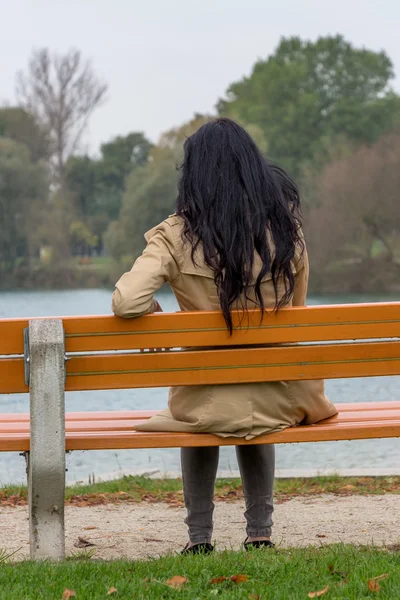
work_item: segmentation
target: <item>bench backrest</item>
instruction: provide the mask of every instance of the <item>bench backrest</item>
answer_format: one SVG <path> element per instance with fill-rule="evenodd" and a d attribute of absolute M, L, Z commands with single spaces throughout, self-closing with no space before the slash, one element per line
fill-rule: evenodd
<path fill-rule="evenodd" d="M 244 318 L 241 314 L 234 315 L 234 322 L 241 325 L 230 338 L 221 314 L 212 312 L 161 314 L 150 315 L 134 320 L 123 320 L 112 316 L 68 317 L 62 319 L 65 333 L 65 347 L 68 359 L 67 364 L 66 390 L 84 390 L 159 387 L 175 385 L 214 384 L 246 382 L 394 375 L 400 375 L 400 303 L 380 303 L 292 308 L 266 314 L 261 322 L 259 310 Z M 0 326 L 0 393 L 28 392 L 24 380 L 24 330 L 29 324 L 29 319 L 1 319 Z M 150 348 L 160 348 L 165 350 L 154 352 L 145 352 Z"/>

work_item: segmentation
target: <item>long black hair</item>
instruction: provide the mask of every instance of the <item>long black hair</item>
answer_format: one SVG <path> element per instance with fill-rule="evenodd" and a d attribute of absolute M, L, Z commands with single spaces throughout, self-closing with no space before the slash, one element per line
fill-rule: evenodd
<path fill-rule="evenodd" d="M 227 118 L 219 118 L 205 124 L 185 141 L 176 211 L 184 220 L 183 238 L 191 243 L 193 262 L 197 247 L 201 244 L 205 262 L 213 272 L 221 307 L 228 329 L 232 334 L 233 326 L 231 311 L 240 302 L 247 311 L 247 289 L 253 284 L 257 304 L 263 313 L 265 309 L 261 291 L 261 283 L 266 274 L 271 274 L 275 292 L 277 310 L 289 302 L 294 292 L 294 277 L 291 264 L 298 249 L 303 247 L 300 231 L 300 199 L 297 187 L 284 170 L 271 163 L 264 157 L 251 137 L 240 125 Z M 254 276 L 255 251 L 260 256 L 262 264 L 259 273 Z"/>

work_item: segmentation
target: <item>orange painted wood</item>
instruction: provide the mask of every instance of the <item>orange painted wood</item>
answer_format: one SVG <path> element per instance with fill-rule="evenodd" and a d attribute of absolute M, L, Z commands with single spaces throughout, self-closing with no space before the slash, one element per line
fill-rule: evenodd
<path fill-rule="evenodd" d="M 333 427 L 328 424 L 319 426 L 315 425 L 286 429 L 281 432 L 260 436 L 250 441 L 239 438 L 220 438 L 211 434 L 158 433 L 146 432 L 113 432 L 91 433 L 66 433 L 66 446 L 67 450 L 82 449 L 112 449 L 182 447 L 221 446 L 253 444 L 308 442 L 400 437 L 400 420 L 393 421 L 377 422 L 368 422 L 361 427 L 356 423 L 347 423 Z"/>
<path fill-rule="evenodd" d="M 265 315 L 261 324 L 259 310 L 252 313 L 248 322 L 240 314 L 233 315 L 236 326 L 242 321 L 242 329 L 234 331 L 233 337 L 229 337 L 221 314 L 217 312 L 163 314 L 149 315 L 137 320 L 125 320 L 108 317 L 96 318 L 89 321 L 87 317 L 79 321 L 75 318 L 65 320 L 67 350 L 73 352 L 77 351 L 163 347 L 207 346 L 297 342 L 392 337 L 400 337 L 400 303 L 313 307 L 299 307 L 282 310 L 278 313 L 270 312 Z"/>
<path fill-rule="evenodd" d="M 386 410 L 381 411 L 377 408 L 376 410 L 366 411 L 345 411 L 340 413 L 334 417 L 319 423 L 318 426 L 328 424 L 333 428 L 346 423 L 356 423 L 362 428 L 366 424 L 373 422 L 381 422 L 383 426 L 387 420 L 393 422 L 397 420 L 400 424 L 400 409 Z M 70 420 L 66 421 L 66 432 L 104 432 L 111 431 L 116 432 L 129 431 L 133 431 L 136 424 L 142 422 L 147 419 L 136 419 L 110 420 Z M 26 422 L 0 423 L 0 434 L 15 433 L 29 433 L 29 422 L 25 421 Z"/>
<path fill-rule="evenodd" d="M 198 347 L 265 344 L 314 341 L 400 337 L 400 304 L 394 308 L 383 309 L 378 316 L 376 309 L 366 308 L 342 307 L 340 312 L 336 307 L 323 307 L 325 311 L 315 310 L 319 307 L 285 309 L 279 312 L 266 314 L 261 325 L 259 311 L 253 314 L 249 323 L 244 322 L 242 329 L 234 331 L 232 337 L 229 336 L 220 313 L 182 313 L 171 315 L 151 315 L 138 320 L 124 320 L 112 318 L 104 318 L 95 326 L 102 326 L 102 331 L 83 334 L 75 329 L 94 327 L 94 323 L 65 321 L 67 351 L 72 352 L 118 350 L 149 348 Z"/>
<path fill-rule="evenodd" d="M 284 309 L 277 314 L 273 312 L 265 315 L 261 327 L 258 310 L 251 316 L 248 324 L 246 320 L 242 323 L 243 329 L 236 331 L 232 337 L 228 336 L 221 314 L 217 312 L 180 313 L 148 315 L 136 320 L 125 320 L 110 316 L 62 317 L 66 335 L 66 352 L 77 352 L 136 349 L 156 347 L 169 347 L 235 345 L 320 341 L 330 340 L 337 341 L 348 339 L 364 339 L 400 337 L 400 303 L 375 303 L 346 305 L 299 307 Z M 23 354 L 23 329 L 28 326 L 29 319 L 0 319 L 0 355 Z M 239 323 L 242 316 L 234 315 L 234 322 Z"/>
<path fill-rule="evenodd" d="M 30 437 L 28 433 L 22 434 L 0 434 L 0 452 L 24 452 L 29 451 L 30 447 Z"/>
<path fill-rule="evenodd" d="M 0 394 L 4 394 L 24 392 L 28 392 L 28 388 L 24 382 L 24 363 L 23 358 L 0 358 Z"/>
<path fill-rule="evenodd" d="M 28 327 L 28 319 L 0 319 L 0 355 L 14 355 L 23 354 L 23 332 L 24 328 Z"/>
<path fill-rule="evenodd" d="M 200 351 L 122 354 L 124 355 L 73 356 L 67 364 L 67 375 L 66 390 L 120 389 L 144 387 L 161 387 L 175 385 L 190 385 L 314 379 L 358 377 L 400 374 L 400 341 L 339 344 L 278 346 L 263 348 L 231 349 Z"/>
<path fill-rule="evenodd" d="M 147 419 L 157 413 L 157 410 L 130 411 L 113 411 L 67 412 L 65 416 L 66 422 L 75 421 L 95 421 L 140 420 Z M 357 416 L 368 412 L 377 410 L 383 413 L 385 411 L 400 410 L 400 401 L 385 401 L 387 402 L 353 403 L 336 404 L 340 414 L 344 414 L 348 412 L 356 412 Z M 29 422 L 29 413 L 4 413 L 0 415 L 0 424 L 5 423 L 14 423 Z"/>
<path fill-rule="evenodd" d="M 106 411 L 102 412 L 98 411 L 64 413 L 66 421 L 78 421 L 127 420 L 147 419 L 159 411 L 153 410 L 147 410 L 145 411 Z M 3 423 L 20 423 L 29 421 L 30 417 L 29 413 L 4 413 L 0 415 L 0 425 Z"/>
<path fill-rule="evenodd" d="M 147 432 L 106 431 L 98 432 L 66 432 L 66 450 L 94 450 L 187 447 L 212 446 L 222 446 L 252 444 L 311 442 L 345 440 L 400 437 L 400 419 L 369 421 L 361 425 L 356 422 L 345 423 L 333 425 L 328 423 L 286 429 L 280 432 L 260 436 L 248 442 L 242 438 L 222 438 L 209 434 L 196 434 Z M 29 451 L 29 433 L 8 434 L 0 434 L 0 451 Z"/>

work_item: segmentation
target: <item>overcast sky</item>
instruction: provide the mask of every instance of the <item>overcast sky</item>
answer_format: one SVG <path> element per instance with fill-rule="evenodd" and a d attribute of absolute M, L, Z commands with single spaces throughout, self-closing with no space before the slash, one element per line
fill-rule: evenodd
<path fill-rule="evenodd" d="M 273 52 L 281 36 L 299 35 L 303 38 L 314 39 L 320 35 L 341 33 L 354 44 L 376 50 L 385 49 L 393 60 L 396 72 L 400 74 L 400 2 L 395 0 L 108 0 L 0 0 L 0 102 L 13 101 L 15 72 L 25 66 L 32 48 L 44 46 L 62 52 L 73 46 L 81 50 L 85 57 L 91 58 L 96 71 L 109 85 L 108 101 L 93 116 L 85 142 L 95 151 L 100 142 L 131 131 L 143 131 L 155 142 L 160 133 L 189 119 L 196 112 L 211 112 L 218 98 L 222 96 L 229 84 L 249 73 L 254 62 Z M 395 88 L 400 89 L 399 79 L 395 80 Z"/>

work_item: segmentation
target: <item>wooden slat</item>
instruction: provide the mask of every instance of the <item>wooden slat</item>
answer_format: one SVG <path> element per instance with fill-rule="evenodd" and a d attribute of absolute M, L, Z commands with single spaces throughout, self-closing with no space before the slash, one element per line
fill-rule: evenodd
<path fill-rule="evenodd" d="M 391 342 L 375 342 L 313 346 L 298 346 L 263 348 L 233 349 L 187 352 L 74 356 L 67 362 L 67 376 L 66 391 L 87 390 L 162 387 L 174 385 L 194 385 L 286 380 L 327 379 L 331 378 L 400 375 L 400 342 Z M 22 358 L 0 359 L 0 393 L 16 393 L 29 391 L 24 382 L 24 367 Z"/>
<path fill-rule="evenodd" d="M 23 332 L 24 328 L 28 327 L 29 320 L 25 318 L 23 319 L 0 319 L 0 355 L 14 355 L 23 354 L 24 350 L 23 345 Z"/>
<path fill-rule="evenodd" d="M 313 307 L 297 307 L 267 314 L 260 325 L 260 313 L 257 311 L 251 315 L 249 322 L 245 319 L 242 324 L 242 329 L 234 331 L 232 338 L 228 335 L 225 324 L 220 313 L 186 313 L 149 315 L 138 320 L 123 320 L 110 317 L 78 320 L 74 318 L 65 320 L 66 341 L 67 351 L 71 352 L 168 347 L 209 346 L 298 342 L 395 337 L 400 337 L 400 303 L 381 304 Z M 235 324 L 241 323 L 242 315 L 234 315 Z"/>
<path fill-rule="evenodd" d="M 142 410 L 134 411 L 108 411 L 70 412 L 65 414 L 66 421 L 99 421 L 106 420 L 110 421 L 115 420 L 128 420 L 147 419 L 158 412 L 155 410 Z M 29 413 L 4 413 L 0 415 L 0 425 L 3 423 L 15 423 L 28 422 L 30 418 Z"/>
<path fill-rule="evenodd" d="M 0 434 L 0 452 L 25 452 L 29 451 L 30 447 L 30 437 L 28 433 L 23 434 Z"/>
<path fill-rule="evenodd" d="M 352 422 L 334 426 L 326 424 L 289 428 L 279 432 L 257 437 L 249 442 L 241 438 L 222 438 L 209 434 L 197 434 L 112 431 L 102 432 L 66 432 L 66 450 L 102 450 L 154 448 L 190 447 L 213 446 L 224 446 L 254 444 L 311 442 L 340 440 L 385 438 L 400 437 L 400 419 L 381 421 L 370 421 L 362 425 Z M 17 434 L 0 434 L 0 451 L 29 451 L 29 433 L 19 433 Z"/>
<path fill-rule="evenodd" d="M 381 411 L 378 408 L 374 411 L 365 411 L 364 413 L 357 411 L 351 411 L 340 413 L 329 420 L 321 421 L 320 425 L 329 424 L 332 428 L 345 423 L 357 423 L 360 428 L 371 422 L 380 422 L 384 425 L 386 421 L 400 421 L 400 410 L 391 410 Z M 75 420 L 66 422 L 66 432 L 101 432 L 114 431 L 118 432 L 125 431 L 133 431 L 135 425 L 148 419 L 140 419 L 110 420 Z M 0 434 L 15 433 L 29 433 L 29 422 L 16 422 L 12 423 L 0 423 Z"/>
<path fill-rule="evenodd" d="M 216 446 L 223 446 L 253 444 L 309 442 L 343 440 L 400 437 L 400 419 L 392 421 L 379 422 L 368 422 L 361 427 L 356 423 L 347 423 L 333 427 L 329 425 L 317 425 L 288 428 L 283 431 L 258 437 L 249 442 L 241 438 L 222 438 L 209 434 L 158 433 L 150 432 L 128 432 L 66 433 L 66 446 L 67 450 L 82 449 L 111 449 L 183 447 Z"/>
<path fill-rule="evenodd" d="M 233 349 L 160 353 L 139 353 L 123 355 L 75 356 L 67 363 L 67 390 L 83 390 L 161 387 L 175 385 L 184 386 L 189 385 L 220 384 L 288 380 L 300 380 L 395 375 L 400 374 L 400 340 L 391 342 L 372 342 L 315 346 L 290 346 L 284 347 Z"/>
<path fill-rule="evenodd" d="M 334 341 L 349 339 L 368 339 L 400 337 L 400 303 L 375 303 L 346 305 L 299 307 L 281 310 L 278 314 L 271 312 L 265 316 L 260 327 L 259 314 L 258 310 L 250 318 L 250 322 L 243 321 L 241 330 L 235 331 L 232 337 L 228 336 L 221 314 L 217 312 L 182 313 L 149 315 L 133 320 L 125 320 L 110 316 L 62 317 L 66 334 L 66 352 L 79 352 L 135 349 L 157 347 L 171 347 L 232 345 L 321 341 L 329 340 Z M 0 319 L 0 355 L 23 354 L 23 329 L 28 326 L 29 319 Z M 241 315 L 234 315 L 234 320 L 237 324 L 241 319 Z"/>
<path fill-rule="evenodd" d="M 24 382 L 24 363 L 23 358 L 0 358 L 0 394 L 7 394 L 24 392 L 28 392 L 28 389 Z"/>
<path fill-rule="evenodd" d="M 129 410 L 124 411 L 114 411 L 66 412 L 66 422 L 75 421 L 96 421 L 139 420 L 147 419 L 156 414 L 158 410 L 139 410 L 135 411 Z M 355 411 L 359 414 L 363 414 L 367 412 L 379 410 L 380 412 L 396 410 L 400 410 L 400 401 L 385 401 L 385 402 L 351 403 L 337 404 L 338 412 L 342 414 Z M 0 415 L 0 424 L 5 423 L 14 423 L 29 422 L 29 413 L 4 413 Z"/>

